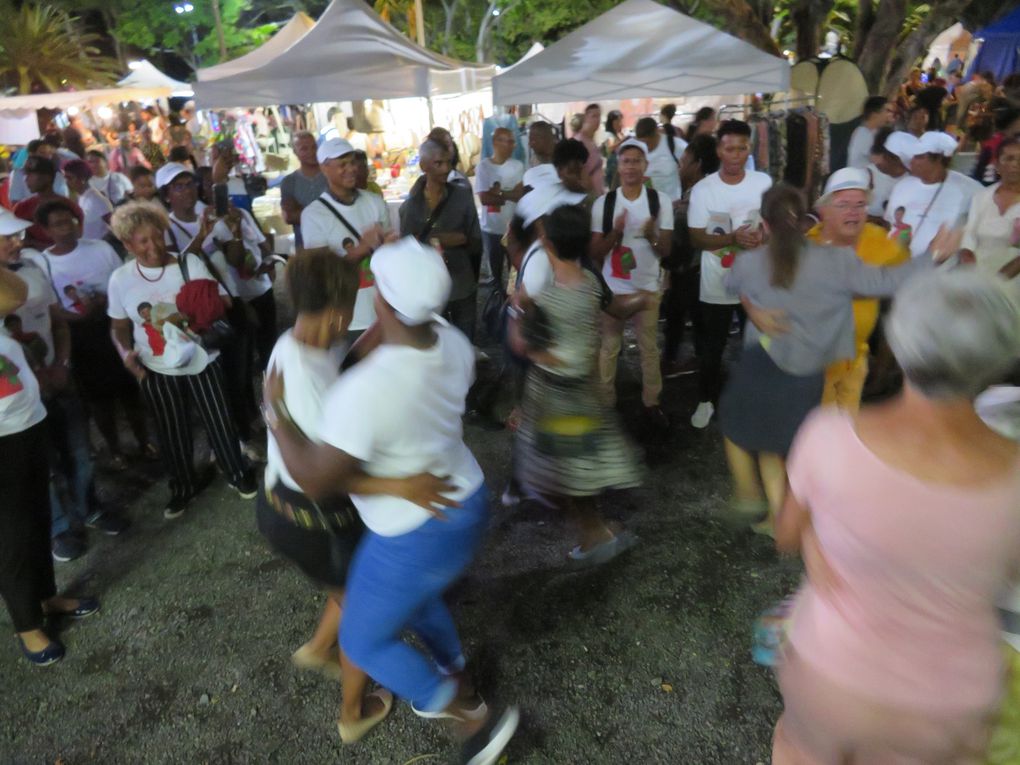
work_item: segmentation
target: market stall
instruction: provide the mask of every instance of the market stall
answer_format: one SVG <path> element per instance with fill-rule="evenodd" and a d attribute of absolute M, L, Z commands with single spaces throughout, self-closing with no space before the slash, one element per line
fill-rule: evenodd
<path fill-rule="evenodd" d="M 977 72 L 991 71 L 998 82 L 1013 73 L 1020 72 L 1020 8 L 998 21 L 976 32 L 974 36 L 981 43 L 980 47 L 968 70 L 971 75 Z"/>

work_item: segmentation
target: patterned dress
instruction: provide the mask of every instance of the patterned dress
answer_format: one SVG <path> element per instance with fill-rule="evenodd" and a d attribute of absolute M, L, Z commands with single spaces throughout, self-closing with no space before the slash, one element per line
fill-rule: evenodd
<path fill-rule="evenodd" d="M 601 288 L 596 278 L 585 269 L 583 284 L 571 286 L 551 285 L 536 299 L 548 341 L 548 350 L 564 361 L 564 365 L 548 369 L 535 365 L 530 368 L 526 379 L 518 441 L 517 474 L 522 485 L 533 492 L 548 496 L 594 496 L 610 488 L 631 488 L 640 484 L 643 471 L 637 459 L 637 450 L 624 435 L 613 412 L 602 399 L 595 376 L 598 349 Z"/>

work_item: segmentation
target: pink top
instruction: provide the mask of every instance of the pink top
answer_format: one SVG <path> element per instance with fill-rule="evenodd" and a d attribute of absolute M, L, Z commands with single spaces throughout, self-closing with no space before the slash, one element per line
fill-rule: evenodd
<path fill-rule="evenodd" d="M 1020 560 L 1020 466 L 1010 477 L 979 488 L 927 483 L 882 461 L 858 439 L 851 418 L 834 410 L 818 410 L 803 424 L 790 454 L 789 477 L 793 495 L 810 509 L 816 534 L 832 568 L 845 582 L 833 595 L 819 595 L 808 582 L 797 596 L 790 639 L 799 656 L 832 681 L 875 701 L 940 712 L 981 709 L 997 703 L 1001 687 L 1002 659 L 996 603 Z"/>
<path fill-rule="evenodd" d="M 596 145 L 593 138 L 589 137 L 582 132 L 578 132 L 574 137 L 582 143 L 587 149 L 589 153 L 588 159 L 584 166 L 585 173 L 590 177 L 592 185 L 592 192 L 597 196 L 601 196 L 604 192 L 603 159 L 599 149 Z"/>

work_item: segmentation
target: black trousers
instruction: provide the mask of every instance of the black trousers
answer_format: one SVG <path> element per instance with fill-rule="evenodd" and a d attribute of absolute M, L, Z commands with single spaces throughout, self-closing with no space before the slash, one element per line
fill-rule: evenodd
<path fill-rule="evenodd" d="M 723 305 L 700 302 L 699 309 L 700 315 L 701 343 L 699 385 L 699 401 L 717 404 L 723 386 L 723 358 L 734 316 L 739 317 L 742 323 L 746 318 L 743 308 L 738 304 Z"/>
<path fill-rule="evenodd" d="M 508 256 L 506 251 L 502 244 L 502 235 L 483 231 L 482 235 L 483 247 L 487 256 L 490 271 L 496 289 L 505 295 L 507 287 L 506 283 Z"/>
<path fill-rule="evenodd" d="M 276 304 L 273 290 L 272 288 L 264 294 L 247 302 L 253 311 L 258 324 L 253 327 L 253 349 L 256 355 L 255 367 L 257 371 L 264 372 L 278 337 Z"/>
<path fill-rule="evenodd" d="M 477 321 L 477 290 L 467 297 L 459 299 L 451 299 L 448 303 L 443 315 L 451 324 L 463 332 L 470 342 L 474 343 L 475 330 Z"/>
<path fill-rule="evenodd" d="M 243 479 L 248 467 L 240 451 L 239 441 L 224 390 L 223 376 L 219 359 L 200 373 L 191 375 L 167 375 L 149 371 L 142 384 L 143 394 L 157 422 L 164 457 L 170 472 L 170 487 L 173 498 L 189 498 L 199 487 L 193 460 L 193 438 L 190 415 L 192 405 L 196 405 L 221 469 L 231 483 L 236 484 Z"/>
<path fill-rule="evenodd" d="M 24 632 L 41 628 L 45 622 L 41 603 L 57 594 L 50 542 L 49 468 L 49 437 L 47 423 L 44 421 L 22 432 L 0 437 L 0 485 L 2 492 L 0 503 L 0 594 L 10 615 L 16 632 Z"/>
<path fill-rule="evenodd" d="M 666 322 L 664 334 L 663 358 L 667 361 L 676 361 L 685 335 L 685 324 L 688 317 L 692 320 L 694 328 L 694 350 L 697 357 L 702 355 L 701 342 L 704 334 L 700 324 L 701 319 L 699 298 L 700 288 L 700 268 L 670 270 L 670 286 L 663 297 L 663 311 Z"/>

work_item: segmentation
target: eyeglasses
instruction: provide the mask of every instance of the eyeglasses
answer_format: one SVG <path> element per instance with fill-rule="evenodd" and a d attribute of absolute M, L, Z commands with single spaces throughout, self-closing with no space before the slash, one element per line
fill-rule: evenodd
<path fill-rule="evenodd" d="M 865 211 L 869 205 L 865 202 L 861 202 L 857 203 L 836 203 L 832 205 L 833 208 L 842 213 L 854 211 L 853 212 Z"/>
<path fill-rule="evenodd" d="M 193 181 L 171 183 L 169 187 L 170 191 L 180 191 L 195 188 L 199 186 L 199 182 L 196 180 L 191 180 Z"/>
<path fill-rule="evenodd" d="M 19 242 L 24 240 L 26 232 L 23 230 L 18 232 L 10 234 L 0 234 L 0 240 L 11 242 Z"/>

